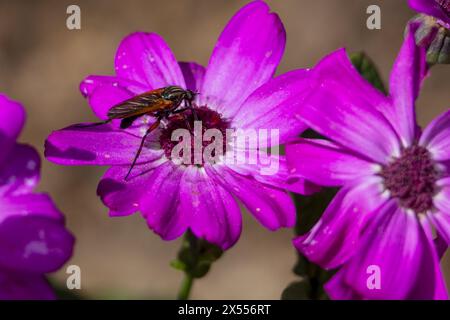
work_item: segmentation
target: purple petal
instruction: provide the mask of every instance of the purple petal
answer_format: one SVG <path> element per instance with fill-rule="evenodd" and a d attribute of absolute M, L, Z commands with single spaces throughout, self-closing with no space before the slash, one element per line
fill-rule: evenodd
<path fill-rule="evenodd" d="M 35 149 L 27 145 L 15 144 L 13 147 L 6 160 L 7 164 L 8 165 L 0 167 L 0 196 L 17 195 L 31 192 L 36 186 L 39 181 L 40 175 L 39 173 L 40 169 L 40 158 Z"/>
<path fill-rule="evenodd" d="M 148 225 L 152 230 L 158 234 L 165 240 L 172 240 L 182 235 L 188 228 L 190 221 L 190 212 L 184 212 L 178 209 L 180 201 L 179 195 L 180 191 L 180 183 L 183 173 L 183 168 L 175 165 L 171 161 L 166 163 L 154 169 L 152 174 L 146 185 L 141 186 L 146 189 L 139 204 L 140 210 Z"/>
<path fill-rule="evenodd" d="M 240 200 L 255 218 L 264 226 L 268 229 L 273 231 L 283 227 L 291 227 L 295 225 L 296 216 L 295 209 L 292 199 L 288 193 L 279 189 L 261 183 L 250 177 L 243 176 L 225 167 L 215 166 L 213 169 L 206 167 L 208 175 L 215 178 L 223 187 Z"/>
<path fill-rule="evenodd" d="M 356 72 L 349 60 L 344 50 L 338 50 L 325 58 L 315 67 L 314 76 L 316 83 L 310 97 L 306 100 L 299 112 L 303 120 L 313 129 L 325 136 L 372 160 L 383 163 L 389 160 L 391 156 L 398 155 L 400 148 L 398 139 L 391 125 L 377 109 L 380 103 L 386 103 L 386 99 L 373 88 L 368 86 Z"/>
<path fill-rule="evenodd" d="M 134 95 L 125 89 L 121 87 L 106 86 L 102 86 L 97 88 L 94 92 L 88 99 L 88 101 L 95 115 L 99 118 L 103 120 L 109 119 L 107 115 L 109 110 L 115 105 L 120 103 L 133 97 Z"/>
<path fill-rule="evenodd" d="M 229 248 L 234 245 L 240 236 L 242 225 L 242 220 L 239 206 L 230 193 L 216 183 L 206 174 L 205 170 L 194 167 L 188 167 L 185 171 L 181 182 L 180 195 L 180 204 L 179 211 L 190 214 L 191 218 L 189 224 L 192 231 L 195 235 L 219 246 L 224 250 Z"/>
<path fill-rule="evenodd" d="M 359 296 L 357 292 L 353 290 L 350 286 L 345 283 L 345 273 L 343 270 L 339 270 L 324 286 L 324 289 L 328 295 L 332 300 L 361 300 L 364 298 L 361 296 Z"/>
<path fill-rule="evenodd" d="M 136 32 L 123 39 L 116 53 L 115 63 L 116 73 L 118 77 L 134 81 L 152 89 L 162 88 L 171 85 L 178 85 L 185 88 L 184 79 L 182 73 L 175 57 L 171 50 L 162 37 L 154 33 L 150 33 Z"/>
<path fill-rule="evenodd" d="M 83 80 L 80 84 L 80 91 L 83 95 L 83 96 L 88 98 L 92 96 L 97 89 L 101 87 L 106 87 L 121 88 L 129 92 L 134 94 L 138 94 L 150 89 L 147 85 L 136 82 L 132 80 L 124 79 L 114 76 L 90 75 Z"/>
<path fill-rule="evenodd" d="M 259 129 L 274 130 L 279 130 L 279 143 L 283 144 L 288 140 L 299 135 L 302 132 L 308 127 L 302 122 L 297 113 L 298 108 L 300 108 L 304 99 L 309 93 L 308 70 L 297 70 L 282 75 L 275 78 L 260 87 L 249 96 L 242 105 L 233 121 L 239 129 Z"/>
<path fill-rule="evenodd" d="M 429 213 L 428 216 L 437 230 L 437 231 L 441 237 L 445 240 L 448 245 L 450 245 L 450 213 L 439 212 L 435 212 L 433 213 Z"/>
<path fill-rule="evenodd" d="M 347 93 L 354 99 L 358 101 L 363 101 L 367 108 L 376 109 L 390 103 L 389 99 L 364 78 L 360 74 L 350 61 L 347 55 L 346 50 L 342 48 L 330 54 L 321 60 L 313 70 L 316 83 L 320 85 L 323 80 L 330 80 L 342 84 L 342 87 L 347 88 Z"/>
<path fill-rule="evenodd" d="M 146 183 L 150 180 L 153 173 L 153 169 L 160 165 L 166 160 L 162 159 L 157 161 L 135 166 L 127 181 L 125 178 L 130 168 L 129 166 L 114 166 L 108 169 L 101 180 L 97 189 L 97 193 L 101 198 L 103 202 L 110 210 L 109 215 L 112 216 L 124 216 L 132 214 L 139 210 L 139 204 L 141 196 L 146 192 Z"/>
<path fill-rule="evenodd" d="M 254 1 L 245 6 L 236 13 L 225 28 L 219 38 L 208 65 L 203 86 L 199 98 L 202 103 L 209 105 L 227 118 L 232 118 L 237 112 L 242 103 L 253 91 L 266 82 L 272 77 L 278 65 L 284 51 L 285 43 L 285 33 L 284 28 L 278 16 L 269 12 L 270 8 L 263 1 Z"/>
<path fill-rule="evenodd" d="M 74 239 L 72 235 L 64 228 L 62 216 L 49 197 L 43 194 L 30 194 L 4 198 L 0 202 L 0 210 L 3 214 L 0 221 L 0 250 L 2 253 L 0 256 L 0 266 L 14 270 L 19 270 L 37 273 L 43 273 L 55 271 L 65 263 L 71 256 Z"/>
<path fill-rule="evenodd" d="M 438 254 L 434 242 L 431 227 L 426 219 L 421 219 L 421 223 L 422 227 L 421 232 L 421 243 L 424 248 L 424 254 L 421 260 L 419 272 L 419 276 L 413 281 L 415 285 L 414 286 L 409 294 L 408 299 L 419 300 L 448 300 L 448 295 L 444 279 L 440 267 Z"/>
<path fill-rule="evenodd" d="M 9 195 L 0 199 L 0 223 L 10 217 L 18 215 L 24 216 L 33 215 L 37 215 L 63 222 L 63 217 L 50 198 L 47 194 L 19 194 L 17 195 Z"/>
<path fill-rule="evenodd" d="M 195 92 L 200 91 L 203 85 L 206 69 L 201 65 L 194 62 L 180 62 L 179 64 L 184 77 L 185 82 L 186 84 L 186 88 Z"/>
<path fill-rule="evenodd" d="M 0 164 L 2 163 L 9 150 L 15 142 L 20 133 L 25 122 L 25 111 L 21 104 L 10 99 L 5 95 L 0 93 L 0 148 L 2 151 L 0 154 Z"/>
<path fill-rule="evenodd" d="M 437 230 L 440 236 L 450 245 L 450 177 L 449 177 L 438 180 L 437 184 L 439 191 L 434 197 L 433 202 L 434 206 L 439 210 L 435 212 L 428 213 L 429 218 L 433 223 Z"/>
<path fill-rule="evenodd" d="M 292 192 L 308 195 L 320 190 L 320 187 L 317 186 L 301 177 L 293 177 L 289 171 L 286 159 L 284 156 L 268 155 L 267 153 L 260 150 L 258 153 L 258 164 L 252 164 L 248 163 L 242 164 L 226 164 L 229 168 L 239 174 L 253 178 L 261 183 L 281 189 L 285 189 Z M 261 157 L 263 157 L 265 163 L 262 163 Z"/>
<path fill-rule="evenodd" d="M 39 274 L 23 273 L 12 272 L 8 270 L 0 270 L 0 300 L 54 300 L 56 297 L 53 290 L 44 276 Z"/>
<path fill-rule="evenodd" d="M 369 299 L 406 299 L 414 286 L 414 282 L 423 275 L 419 272 L 422 263 L 428 263 L 432 261 L 423 261 L 427 247 L 422 236 L 423 232 L 419 221 L 414 213 L 408 213 L 398 207 L 393 200 L 378 213 L 374 220 L 371 228 L 367 230 L 357 253 L 346 266 L 345 282 L 362 296 Z M 371 274 L 368 269 L 375 266 L 379 271 L 380 281 L 380 288 L 371 288 L 368 284 Z"/>
<path fill-rule="evenodd" d="M 108 119 L 107 114 L 109 109 L 115 105 L 149 89 L 143 85 L 135 84 L 134 82 L 110 76 L 88 76 L 80 85 L 80 90 L 87 99 L 93 111 L 97 117 L 104 120 Z"/>
<path fill-rule="evenodd" d="M 450 5 L 448 1 L 442 0 L 440 5 L 438 0 L 407 0 L 410 7 L 418 12 L 427 14 L 428 15 L 433 16 L 445 22 L 450 24 Z M 446 11 L 443 7 L 444 3 L 446 3 Z"/>
<path fill-rule="evenodd" d="M 426 55 L 425 49 L 416 45 L 414 36 L 415 28 L 410 27 L 393 67 L 390 77 L 390 95 L 393 101 L 393 105 L 384 110 L 387 119 L 390 119 L 394 126 L 405 147 L 411 145 L 417 137 L 418 129 L 416 122 L 415 105 L 415 101 L 418 97 L 421 84 L 427 72 Z"/>
<path fill-rule="evenodd" d="M 365 255 L 367 263 L 373 263 L 377 258 L 384 264 L 371 264 L 379 267 L 380 275 L 380 288 L 369 289 L 367 284 L 372 273 L 364 270 L 368 264 L 357 266 L 363 259 L 355 259 L 345 266 L 324 286 L 331 299 L 359 299 L 400 299 L 423 300 L 447 300 L 448 296 L 441 270 L 439 265 L 439 261 L 433 240 L 431 229 L 425 218 L 420 221 L 415 221 L 414 215 L 408 215 L 401 211 L 397 218 L 393 218 L 389 224 L 394 224 L 394 228 L 398 228 L 398 233 L 388 234 L 388 230 L 373 228 L 373 235 L 386 238 L 390 236 L 390 240 L 378 244 L 377 257 L 372 257 L 373 251 L 365 251 L 360 255 Z M 354 279 L 361 277 L 360 281 L 364 284 L 363 292 L 359 292 L 354 289 L 358 286 Z M 411 225 L 412 229 L 400 230 L 404 225 L 405 219 L 411 219 L 406 223 Z M 417 242 L 411 242 L 412 238 L 416 238 Z M 385 252 L 384 259 L 382 251 Z"/>
<path fill-rule="evenodd" d="M 116 129 L 110 124 L 92 127 L 82 127 L 75 125 L 61 130 L 55 131 L 48 137 L 45 146 L 45 156 L 48 160 L 58 164 L 67 165 L 130 165 L 137 151 L 141 141 L 140 137 L 131 134 L 123 130 Z M 161 157 L 162 151 L 158 148 L 148 145 L 143 150 L 137 162 L 138 164 L 152 161 Z"/>
<path fill-rule="evenodd" d="M 358 155 L 331 142 L 319 139 L 299 139 L 296 142 L 286 145 L 286 156 L 290 170 L 291 176 L 301 176 L 315 183 L 326 186 L 339 186 L 350 180 L 363 176 L 367 176 L 376 173 L 377 165 L 363 159 Z"/>
<path fill-rule="evenodd" d="M 318 264 L 324 268 L 335 268 L 342 264 L 352 256 L 356 251 L 356 247 L 360 239 L 362 232 L 374 216 L 378 214 L 378 210 L 386 201 L 381 195 L 382 190 L 379 179 L 374 178 L 362 180 L 354 183 L 352 187 L 347 186 L 340 190 L 326 210 L 319 221 L 310 232 L 295 239 L 294 244 L 297 249 L 310 260 Z M 364 202 L 360 201 L 363 197 Z"/>
<path fill-rule="evenodd" d="M 441 260 L 449 246 L 448 244 L 442 237 L 439 233 L 434 241 L 434 242 L 439 260 L 440 258 Z"/>
<path fill-rule="evenodd" d="M 445 112 L 438 117 L 433 120 L 425 129 L 421 137 L 420 136 L 419 144 L 425 147 L 430 151 L 432 155 L 435 160 L 440 161 L 450 160 L 450 110 Z"/>

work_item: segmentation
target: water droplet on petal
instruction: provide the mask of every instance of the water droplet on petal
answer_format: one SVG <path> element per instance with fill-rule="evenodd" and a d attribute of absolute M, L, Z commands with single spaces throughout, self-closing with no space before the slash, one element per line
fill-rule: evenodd
<path fill-rule="evenodd" d="M 35 185 L 36 183 L 35 179 L 33 178 L 30 179 L 30 178 L 26 179 L 25 180 L 25 185 L 29 187 L 31 187 Z"/>
<path fill-rule="evenodd" d="M 27 162 L 26 167 L 28 170 L 32 170 L 36 169 L 36 168 L 37 165 L 35 161 L 31 160 Z"/>

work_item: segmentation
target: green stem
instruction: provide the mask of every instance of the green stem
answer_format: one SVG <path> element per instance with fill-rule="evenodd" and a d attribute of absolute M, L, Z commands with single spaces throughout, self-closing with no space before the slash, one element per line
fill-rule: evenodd
<path fill-rule="evenodd" d="M 307 262 L 307 272 L 308 276 L 307 276 L 309 283 L 310 288 L 309 293 L 309 299 L 312 300 L 319 300 L 320 292 L 320 282 L 319 275 L 320 271 L 317 266 L 316 266 L 309 262 Z"/>
<path fill-rule="evenodd" d="M 193 283 L 194 278 L 189 274 L 187 273 L 185 273 L 181 286 L 178 293 L 177 299 L 180 300 L 188 300 L 189 298 Z"/>

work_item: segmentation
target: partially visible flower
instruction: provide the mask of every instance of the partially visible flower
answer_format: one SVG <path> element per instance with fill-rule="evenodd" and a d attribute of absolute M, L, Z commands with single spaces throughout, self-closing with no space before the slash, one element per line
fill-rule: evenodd
<path fill-rule="evenodd" d="M 413 27 L 415 31 L 415 37 L 417 45 L 424 46 L 427 50 L 427 63 L 432 64 L 439 63 L 446 64 L 450 63 L 450 0 L 407 0 L 410 7 L 420 13 L 420 14 L 411 20 L 408 27 Z"/>
<path fill-rule="evenodd" d="M 418 12 L 434 17 L 437 21 L 439 23 L 448 28 L 450 28 L 450 0 L 407 0 L 410 7 Z"/>
<path fill-rule="evenodd" d="M 63 216 L 47 194 L 37 193 L 33 191 L 39 181 L 40 161 L 39 155 L 32 147 L 17 143 L 16 140 L 21 131 L 25 121 L 25 113 L 23 108 L 19 103 L 12 101 L 4 95 L 0 93 L 0 241 L 0 299 L 51 299 L 55 298 L 54 294 L 45 277 L 45 273 L 56 271 L 71 257 L 74 239 L 71 234 L 65 229 Z"/>
<path fill-rule="evenodd" d="M 310 260 L 327 269 L 341 268 L 325 287 L 332 299 L 447 299 L 447 293 L 438 257 L 450 242 L 450 111 L 446 112 L 431 122 L 423 132 L 416 123 L 415 102 L 426 70 L 424 49 L 416 46 L 413 33 L 409 31 L 394 65 L 390 78 L 390 95 L 386 97 L 362 78 L 352 66 L 344 50 L 339 50 L 324 58 L 314 69 L 312 74 L 313 92 L 299 112 L 306 123 L 313 129 L 331 140 L 320 140 L 302 139 L 286 148 L 288 162 L 292 167 L 292 173 L 325 186 L 342 187 L 317 223 L 310 232 L 295 239 L 294 244 L 298 250 Z M 380 287 L 372 287 L 370 277 L 375 269 L 380 271 Z M 439 236 L 435 245 L 432 229 L 434 226 Z"/>
<path fill-rule="evenodd" d="M 98 187 L 98 194 L 113 216 L 125 216 L 140 211 L 151 229 L 165 240 L 176 239 L 189 228 L 197 236 L 226 249 L 232 246 L 240 236 L 242 223 L 240 209 L 236 200 L 240 200 L 261 224 L 271 230 L 295 225 L 295 205 L 285 189 L 303 193 L 313 190 L 301 179 L 291 184 L 286 183 L 288 174 L 285 158 L 278 155 L 279 169 L 275 175 L 261 175 L 261 164 L 229 164 L 222 162 L 187 165 L 174 163 L 170 157 L 175 144 L 171 139 L 174 130 L 181 128 L 190 130 L 183 119 L 174 116 L 147 137 L 144 149 L 128 181 L 124 179 L 144 133 L 156 119 L 146 116 L 134 122 L 131 128 L 123 130 L 115 123 L 94 127 L 81 128 L 74 126 L 53 132 L 46 141 L 46 158 L 61 165 L 89 165 L 110 166 Z M 308 70 L 297 70 L 273 78 L 285 48 L 285 30 L 278 16 L 262 1 L 254 1 L 242 8 L 230 21 L 220 36 L 206 69 L 197 63 L 178 62 L 169 47 L 159 35 L 152 33 L 133 33 L 122 41 L 117 51 L 115 60 L 116 76 L 89 76 L 81 83 L 80 90 L 88 100 L 95 114 L 101 119 L 106 119 L 107 111 L 116 104 L 148 90 L 174 85 L 200 92 L 195 101 L 195 107 L 204 129 L 217 129 L 221 132 L 231 129 L 279 129 L 279 143 L 283 144 L 306 128 L 295 116 L 294 112 L 306 93 Z M 192 114 L 186 113 L 189 122 L 194 123 Z M 262 147 L 272 147 L 272 142 Z"/>

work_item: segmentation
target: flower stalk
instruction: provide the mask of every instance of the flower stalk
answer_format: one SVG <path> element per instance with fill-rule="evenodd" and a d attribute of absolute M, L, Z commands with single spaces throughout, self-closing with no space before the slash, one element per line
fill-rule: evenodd
<path fill-rule="evenodd" d="M 178 300 L 185 300 L 189 299 L 194 281 L 196 279 L 204 277 L 208 273 L 213 262 L 219 259 L 223 252 L 219 247 L 210 243 L 205 240 L 198 238 L 189 230 L 185 234 L 183 242 L 178 254 L 177 259 L 171 262 L 171 266 L 176 269 L 184 272 L 184 277 L 177 296 Z"/>
<path fill-rule="evenodd" d="M 183 280 L 178 293 L 177 299 L 180 300 L 187 300 L 189 299 L 194 280 L 194 279 L 190 274 L 186 273 L 185 274 Z"/>

